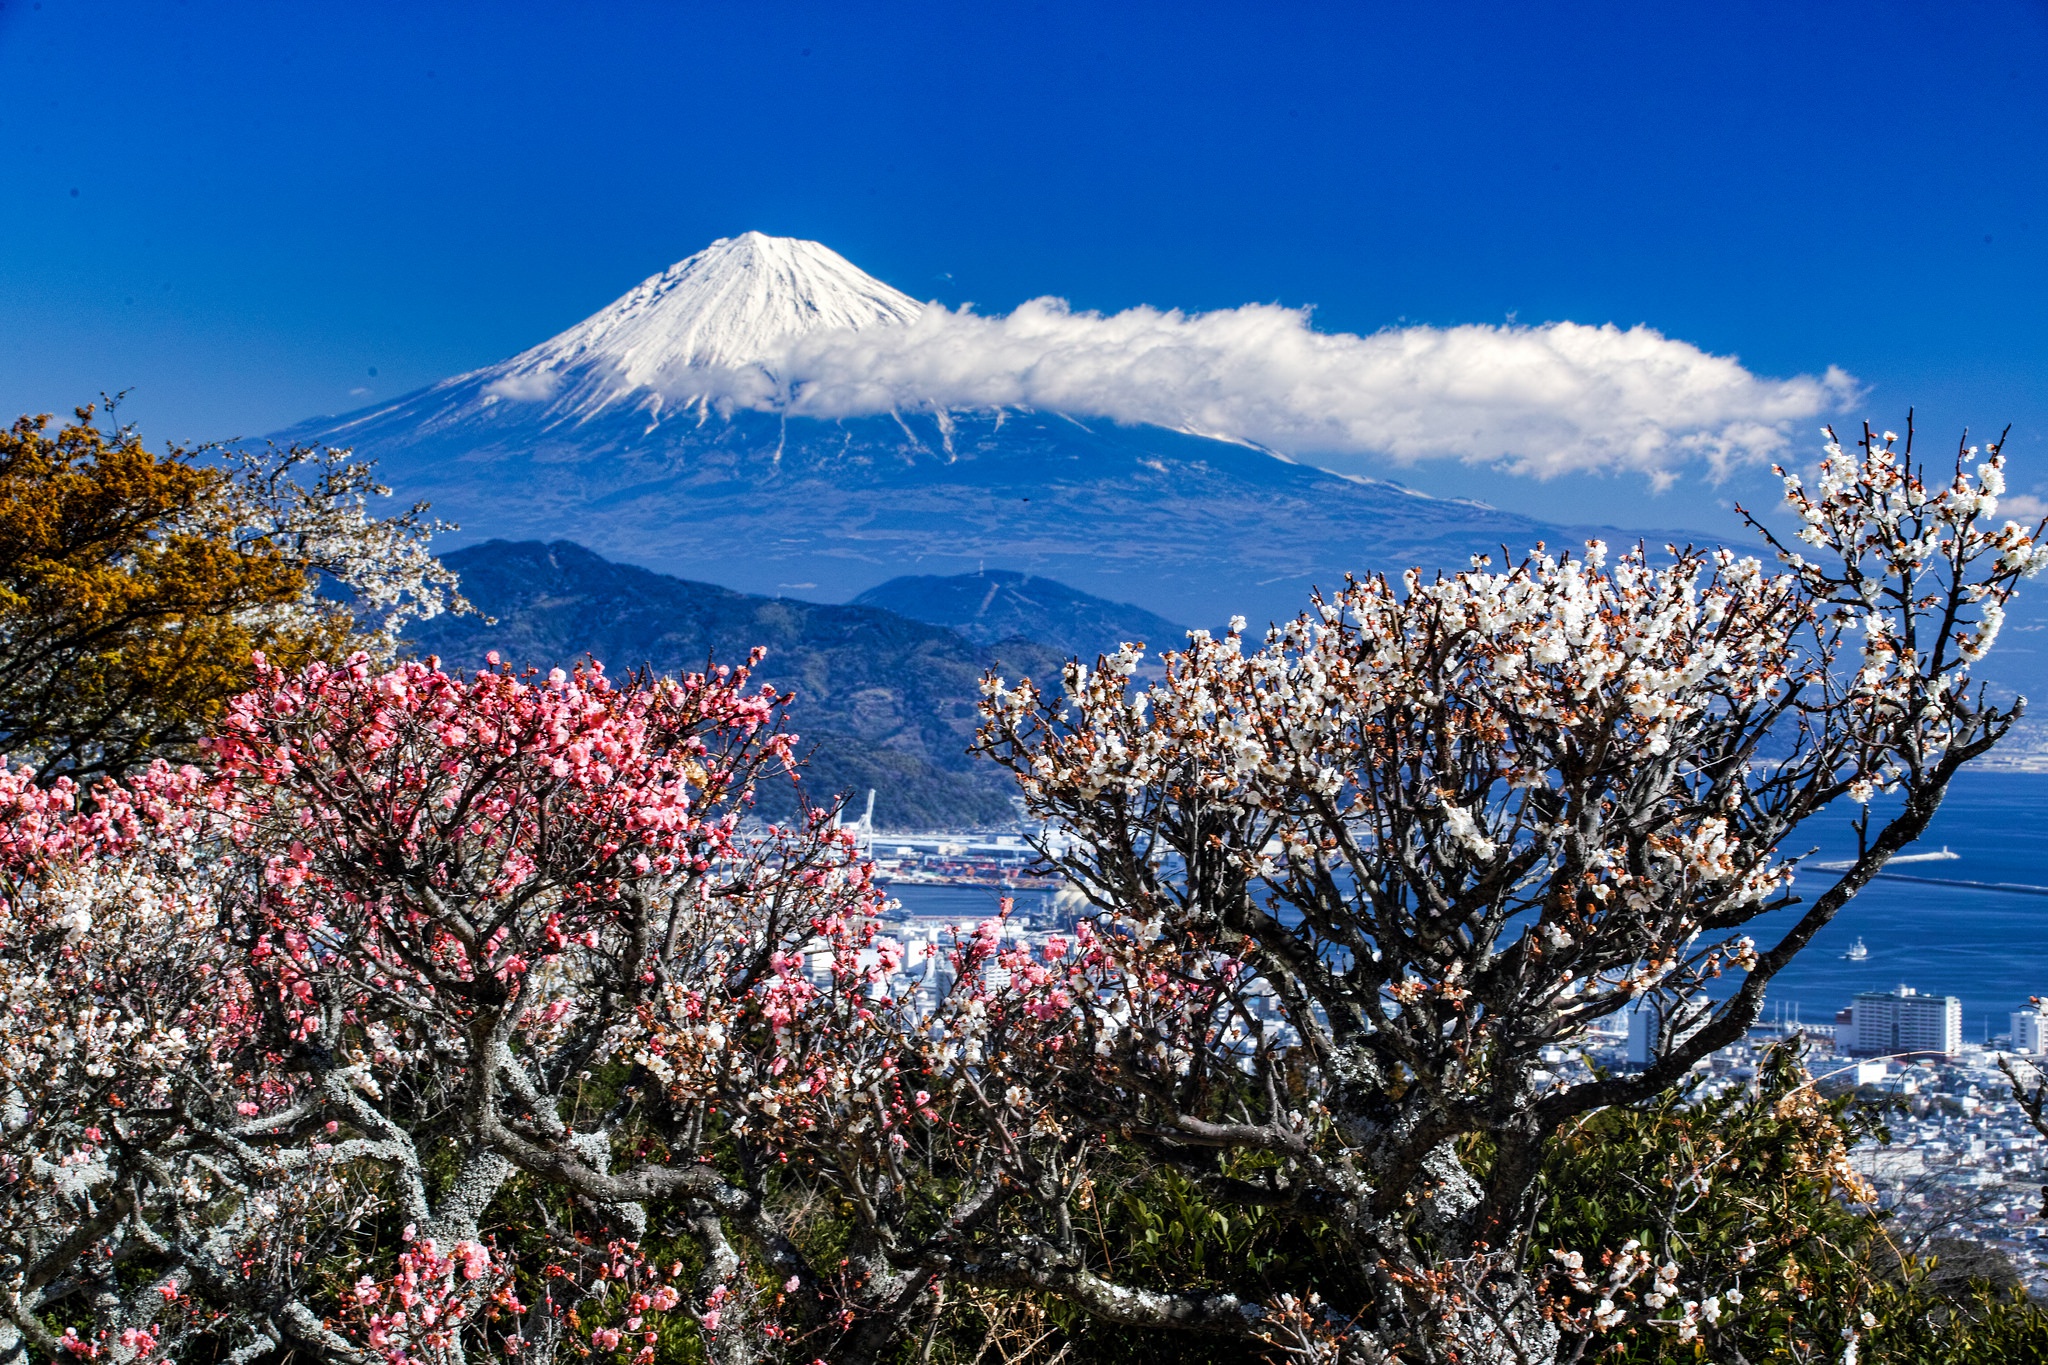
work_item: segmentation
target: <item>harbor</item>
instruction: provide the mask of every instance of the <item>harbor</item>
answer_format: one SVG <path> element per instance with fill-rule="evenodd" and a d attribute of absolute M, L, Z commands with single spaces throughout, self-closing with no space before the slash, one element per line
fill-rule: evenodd
<path fill-rule="evenodd" d="M 860 850 L 875 865 L 877 882 L 889 887 L 953 887 L 1011 891 L 1057 891 L 1064 879 L 1045 865 L 1035 845 L 1022 833 L 1014 830 L 948 830 L 917 832 L 876 832 L 872 823 L 876 793 L 869 790 L 861 819 L 850 827 Z"/>

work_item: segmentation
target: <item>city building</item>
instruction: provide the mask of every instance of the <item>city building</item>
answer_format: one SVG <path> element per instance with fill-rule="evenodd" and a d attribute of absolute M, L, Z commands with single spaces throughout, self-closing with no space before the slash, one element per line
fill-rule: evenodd
<path fill-rule="evenodd" d="M 2044 1025 L 2048 1025 L 2039 1010 L 2028 1008 L 2013 1012 L 2010 1016 L 2010 1032 L 2012 1051 L 2032 1055 L 2038 1055 L 2048 1052 L 2048 1046 L 2044 1046 Z"/>
<path fill-rule="evenodd" d="M 1626 1060 L 1632 1068 L 1645 1068 L 1655 1061 L 1659 1053 L 1666 1021 L 1662 1006 L 1650 1000 L 1641 1000 L 1631 1006 L 1625 1014 L 1627 1031 Z M 1710 1016 L 1703 1011 L 1690 1016 L 1677 1030 L 1673 1045 L 1686 1041 L 1705 1024 Z"/>
<path fill-rule="evenodd" d="M 1647 1002 L 1640 1002 L 1628 1012 L 1627 1060 L 1632 1067 L 1647 1067 L 1655 1058 L 1659 1020 L 1657 1013 Z"/>
<path fill-rule="evenodd" d="M 1862 1055 L 1957 1055 L 1962 1050 L 1961 1003 L 1957 996 L 1923 996 L 1903 984 L 1891 992 L 1860 992 L 1854 997 L 1851 1009 L 1850 1052 Z"/>

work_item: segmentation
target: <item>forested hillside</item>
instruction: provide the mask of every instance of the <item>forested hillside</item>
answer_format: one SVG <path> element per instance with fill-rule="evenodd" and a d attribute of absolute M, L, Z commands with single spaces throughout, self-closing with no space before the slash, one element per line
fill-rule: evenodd
<path fill-rule="evenodd" d="M 1145 643 L 1153 653 L 1184 646 L 1186 628 L 1144 608 L 1091 595 L 1053 579 L 1012 570 L 994 569 L 950 576 L 918 575 L 894 578 L 853 598 L 855 604 L 885 609 L 915 620 L 951 628 L 973 641 L 989 644 L 1018 637 L 1040 641 L 1065 656 L 1089 659 L 1126 641 Z"/>
<path fill-rule="evenodd" d="M 974 731 L 981 673 L 993 665 L 1009 677 L 1057 678 L 1063 654 L 1021 638 L 988 645 L 874 606 L 822 604 L 750 595 L 611 562 L 574 543 L 492 541 L 444 556 L 482 616 L 440 616 L 412 627 L 410 647 L 460 668 L 478 667 L 491 649 L 511 662 L 546 668 L 596 656 L 617 673 L 643 664 L 667 672 L 743 662 L 756 644 L 769 651 L 756 675 L 797 696 L 791 715 L 808 759 L 806 781 L 813 801 L 877 790 L 875 820 L 884 827 L 926 828 L 1007 821 L 1013 817 L 1010 780 L 965 755 Z M 790 808 L 789 792 L 773 782 L 762 788 L 762 811 L 779 815 Z"/>

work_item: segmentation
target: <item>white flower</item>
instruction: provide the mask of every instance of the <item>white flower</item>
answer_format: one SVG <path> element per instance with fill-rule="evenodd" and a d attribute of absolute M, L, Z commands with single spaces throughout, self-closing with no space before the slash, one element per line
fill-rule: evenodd
<path fill-rule="evenodd" d="M 1442 808 L 1445 826 L 1449 836 L 1479 860 L 1491 859 L 1496 851 L 1496 844 L 1484 835 L 1470 812 L 1460 807 L 1445 803 Z"/>

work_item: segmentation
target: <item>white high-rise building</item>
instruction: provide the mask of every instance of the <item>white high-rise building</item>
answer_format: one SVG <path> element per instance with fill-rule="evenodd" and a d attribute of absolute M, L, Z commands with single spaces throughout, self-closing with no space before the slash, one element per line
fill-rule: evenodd
<path fill-rule="evenodd" d="M 1956 996 L 1921 996 L 1904 984 L 1891 992 L 1859 992 L 1853 1000 L 1851 1052 L 1866 1055 L 1957 1054 L 1961 1049 L 1961 1002 Z"/>
<path fill-rule="evenodd" d="M 2044 1020 L 2042 1013 L 2032 1007 L 2013 1012 L 2010 1016 L 2010 1034 L 2014 1052 L 2037 1055 L 2048 1052 L 2048 1027 L 2048 1020 Z"/>
<path fill-rule="evenodd" d="M 1647 1002 L 1642 1002 L 1628 1012 L 1628 1031 L 1627 1060 L 1631 1066 L 1646 1067 L 1655 1060 L 1655 1050 L 1658 1039 L 1659 1016 Z"/>

